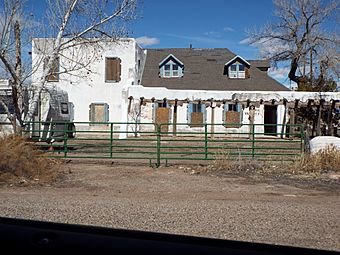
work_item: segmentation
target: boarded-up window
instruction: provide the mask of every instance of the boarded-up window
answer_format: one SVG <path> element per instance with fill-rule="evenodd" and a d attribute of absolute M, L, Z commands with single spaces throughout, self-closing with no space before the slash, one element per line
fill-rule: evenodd
<path fill-rule="evenodd" d="M 169 104 L 165 102 L 161 102 L 163 103 L 154 103 L 153 106 L 153 117 L 154 123 L 159 124 L 163 124 L 161 127 L 161 132 L 168 132 L 168 125 L 165 124 L 168 123 L 169 123 L 171 118 L 171 109 Z"/>
<path fill-rule="evenodd" d="M 197 104 L 189 103 L 188 106 L 188 114 L 187 112 L 188 123 L 190 127 L 202 127 L 206 120 L 206 109 L 204 104 Z"/>
<path fill-rule="evenodd" d="M 119 58 L 106 58 L 105 67 L 105 81 L 108 82 L 119 82 L 121 79 L 121 59 Z"/>
<path fill-rule="evenodd" d="M 224 107 L 223 116 L 224 126 L 227 128 L 238 128 L 241 126 L 242 120 L 242 106 L 239 104 L 225 104 Z"/>
<path fill-rule="evenodd" d="M 59 57 L 57 57 L 52 64 L 49 74 L 47 76 L 46 80 L 49 82 L 58 82 L 59 80 L 59 68 L 60 64 L 59 61 Z M 44 70 L 48 69 L 47 68 L 48 62 L 49 62 L 49 58 L 46 58 L 44 62 Z"/>
<path fill-rule="evenodd" d="M 109 107 L 107 103 L 91 103 L 89 107 L 90 107 L 89 112 L 89 121 L 92 122 L 108 122 L 109 120 Z"/>

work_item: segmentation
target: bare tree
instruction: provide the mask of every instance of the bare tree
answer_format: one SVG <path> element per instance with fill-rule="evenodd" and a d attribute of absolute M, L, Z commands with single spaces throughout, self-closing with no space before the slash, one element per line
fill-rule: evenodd
<path fill-rule="evenodd" d="M 39 24 L 43 27 L 38 30 L 47 32 L 38 36 L 42 37 L 45 36 L 49 38 L 43 46 L 40 44 L 32 49 L 42 51 L 41 57 L 30 70 L 23 75 L 21 51 L 21 38 L 22 32 L 20 24 L 24 24 L 27 17 L 23 11 L 24 0 L 3 0 L 4 5 L 3 18 L 0 18 L 0 59 L 12 82 L 13 100 L 15 108 L 15 114 L 14 118 L 21 124 L 25 121 L 31 121 L 37 106 L 40 93 L 46 87 L 47 78 L 55 72 L 53 67 L 56 60 L 61 56 L 67 58 L 66 52 L 85 47 L 90 47 L 97 48 L 98 43 L 104 39 L 111 42 L 126 34 L 123 26 L 126 22 L 135 18 L 137 5 L 137 0 L 48 0 L 48 8 L 46 12 L 47 19 Z M 34 86 L 34 94 L 28 109 L 26 116 L 23 116 L 23 98 L 22 87 L 27 78 L 32 76 L 43 63 L 44 67 L 43 71 L 39 76 L 38 81 Z M 87 68 L 92 59 L 87 55 L 87 61 L 84 61 L 84 56 L 76 56 L 73 51 L 72 58 L 67 60 L 61 72 L 66 73 L 71 73 L 76 70 L 84 69 L 86 73 L 91 70 L 85 68 Z M 15 55 L 15 61 L 13 61 L 13 55 Z"/>
<path fill-rule="evenodd" d="M 145 117 L 145 113 L 144 113 L 142 108 L 143 106 L 143 98 L 142 98 L 138 100 L 136 100 L 132 99 L 130 104 L 130 106 L 128 110 L 128 121 L 133 123 L 133 125 L 129 125 L 135 137 L 137 137 L 141 127 L 140 125 L 141 119 Z"/>
<path fill-rule="evenodd" d="M 261 29 L 253 29 L 248 31 L 249 41 L 252 44 L 260 48 L 261 56 L 275 62 L 290 61 L 290 70 L 288 76 L 291 80 L 297 83 L 299 90 L 313 90 L 322 91 L 334 89 L 334 78 L 338 79 L 339 75 L 339 36 L 338 31 L 335 31 L 336 24 L 331 32 L 332 24 L 326 30 L 324 24 L 333 20 L 339 5 L 339 1 L 303 0 L 274 0 L 275 9 L 275 15 L 279 20 L 274 23 L 270 23 L 266 25 Z"/>
<path fill-rule="evenodd" d="M 22 96 L 23 98 L 22 87 L 23 80 L 22 73 L 21 50 L 20 25 L 18 20 L 22 15 L 22 6 L 20 0 L 8 0 L 3 3 L 4 8 L 1 13 L 0 24 L 0 59 L 5 69 L 11 75 L 12 97 L 13 101 L 14 113 L 12 114 L 9 112 L 7 102 L 0 97 L 0 103 L 7 114 L 8 118 L 11 122 L 15 131 L 16 131 L 17 121 L 22 122 L 23 105 Z"/>

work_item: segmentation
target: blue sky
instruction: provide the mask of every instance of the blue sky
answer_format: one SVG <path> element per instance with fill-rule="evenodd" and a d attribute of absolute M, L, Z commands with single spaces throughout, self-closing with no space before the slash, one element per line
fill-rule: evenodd
<path fill-rule="evenodd" d="M 144 37 L 144 41 L 149 42 L 141 45 L 146 48 L 178 48 L 189 47 L 190 42 L 194 48 L 228 48 L 235 53 L 240 55 L 245 58 L 250 59 L 257 58 L 257 48 L 239 43 L 246 38 L 245 30 L 254 26 L 259 27 L 274 18 L 273 14 L 274 8 L 271 0 L 244 0 L 240 1 L 224 0 L 139 0 L 139 7 L 137 15 L 137 19 L 128 24 L 129 36 L 137 38 Z M 45 14 L 46 5 L 47 0 L 27 0 L 25 10 L 28 13 L 33 13 L 36 20 L 41 20 Z"/>
<path fill-rule="evenodd" d="M 170 1 L 160 0 L 145 0 L 140 9 L 139 18 L 130 25 L 131 32 L 131 36 L 139 39 L 143 47 L 148 48 L 182 48 L 189 47 L 190 43 L 195 48 L 227 48 L 246 59 L 258 59 L 258 50 L 254 47 L 241 42 L 247 38 L 246 30 L 255 27 L 261 27 L 268 22 L 275 20 L 274 11 L 274 6 L 271 0 L 245 0 L 241 1 L 221 0 L 174 0 Z M 287 77 L 288 67 L 281 66 L 279 69 L 271 70 L 270 74 L 271 76 L 289 87 L 291 84 Z"/>
<path fill-rule="evenodd" d="M 261 27 L 267 22 L 276 18 L 273 16 L 274 6 L 271 0 L 244 0 L 240 1 L 221 0 L 141 0 L 138 12 L 137 19 L 128 24 L 129 37 L 138 38 L 144 48 L 178 48 L 189 47 L 190 43 L 195 48 L 227 48 L 246 59 L 256 59 L 258 50 L 256 48 L 240 42 L 247 38 L 245 29 L 255 27 Z M 46 7 L 46 0 L 28 0 L 25 11 L 29 13 L 33 13 L 36 19 L 40 20 L 44 14 Z M 272 76 L 281 82 L 289 86 L 289 82 L 286 76 L 287 68 L 271 71 Z"/>
<path fill-rule="evenodd" d="M 189 47 L 190 42 L 196 48 L 228 48 L 237 54 L 249 59 L 257 58 L 257 50 L 253 47 L 240 43 L 246 36 L 245 30 L 254 26 L 261 26 L 273 18 L 273 7 L 272 0 L 260 0 L 256 1 L 252 0 L 235 1 L 225 0 L 174 0 L 170 1 L 160 0 L 144 0 L 140 14 L 140 18 L 133 22 L 131 26 L 131 35 L 138 38 L 144 36 L 148 38 L 154 38 L 154 40 L 149 40 L 150 44 L 144 44 L 144 47 L 150 48 Z"/>

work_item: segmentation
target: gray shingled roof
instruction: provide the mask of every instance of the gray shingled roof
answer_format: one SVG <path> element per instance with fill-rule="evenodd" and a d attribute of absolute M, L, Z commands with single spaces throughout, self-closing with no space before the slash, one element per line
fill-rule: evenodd
<path fill-rule="evenodd" d="M 168 49 L 148 49 L 141 84 L 146 87 L 165 87 L 169 89 L 198 90 L 211 90 L 234 91 L 240 90 L 245 91 L 286 91 L 290 89 L 268 76 L 266 72 L 260 71 L 257 67 L 264 67 L 269 66 L 267 61 L 253 60 L 248 62 L 251 64 L 250 71 L 250 78 L 246 79 L 231 79 L 223 75 L 224 65 L 236 55 L 227 49 L 222 48 L 216 49 L 201 49 L 179 48 L 170 48 Z M 172 54 L 177 58 L 184 63 L 184 76 L 180 78 L 159 78 L 159 63 L 170 54 Z"/>

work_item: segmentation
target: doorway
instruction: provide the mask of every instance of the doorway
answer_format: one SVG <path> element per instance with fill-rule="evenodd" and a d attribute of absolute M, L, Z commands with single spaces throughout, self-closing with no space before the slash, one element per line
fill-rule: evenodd
<path fill-rule="evenodd" d="M 264 133 L 268 135 L 273 135 L 275 136 L 277 132 L 277 105 L 265 105 L 264 108 L 264 124 L 270 124 L 264 126 Z"/>

